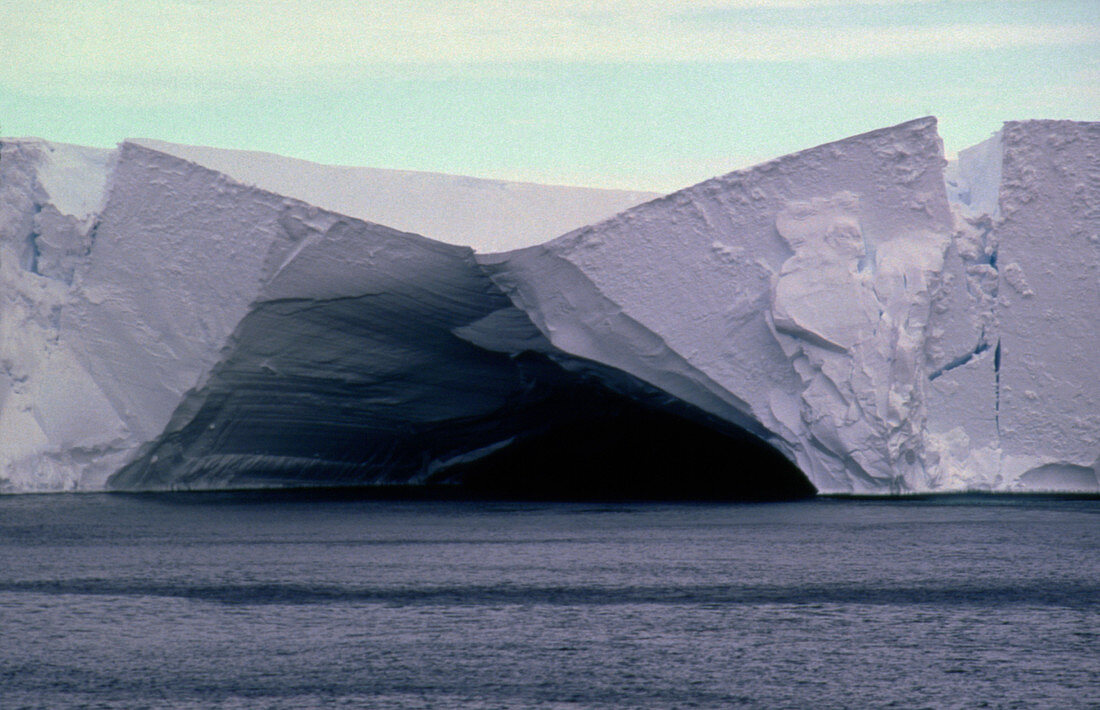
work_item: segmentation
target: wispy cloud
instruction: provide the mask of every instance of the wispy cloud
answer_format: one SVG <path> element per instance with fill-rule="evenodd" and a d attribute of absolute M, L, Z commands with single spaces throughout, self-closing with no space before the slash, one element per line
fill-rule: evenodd
<path fill-rule="evenodd" d="M 155 4 L 114 0 L 75 4 L 48 4 L 25 0 L 8 0 L 0 28 L 0 80 L 9 85 L 36 83 L 45 75 L 74 78 L 113 73 L 157 75 L 248 70 L 306 72 L 316 67 L 418 64 L 536 62 L 636 62 L 844 60 L 1012 47 L 1100 43 L 1100 23 L 978 23 L 815 26 L 811 9 L 841 5 L 902 4 L 899 0 L 712 0 L 659 2 L 640 0 L 596 0 L 522 4 L 497 0 L 361 3 L 348 0 L 284 0 L 221 2 L 182 0 Z M 684 11 L 706 9 L 791 8 L 792 23 L 682 22 Z"/>

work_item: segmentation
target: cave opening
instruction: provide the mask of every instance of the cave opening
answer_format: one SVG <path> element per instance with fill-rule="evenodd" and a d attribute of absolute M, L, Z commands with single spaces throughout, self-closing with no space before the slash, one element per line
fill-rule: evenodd
<path fill-rule="evenodd" d="M 621 371 L 560 353 L 494 354 L 447 335 L 431 345 L 433 353 L 450 344 L 445 366 L 425 366 L 414 352 L 377 373 L 368 368 L 359 381 L 331 375 L 312 361 L 271 370 L 253 368 L 250 357 L 223 369 L 185 426 L 168 433 L 110 480 L 115 490 L 285 489 L 364 498 L 654 501 L 667 500 L 744 501 L 792 500 L 813 496 L 817 491 L 801 471 L 755 433 L 721 420 Z"/>
<path fill-rule="evenodd" d="M 447 467 L 432 481 L 456 484 L 461 494 L 477 497 L 540 500 L 632 500 L 765 501 L 796 500 L 814 496 L 817 491 L 801 470 L 769 444 L 751 433 L 680 403 L 645 401 L 621 394 L 593 381 L 575 381 L 543 398 L 535 415 L 547 424 L 484 457 Z"/>

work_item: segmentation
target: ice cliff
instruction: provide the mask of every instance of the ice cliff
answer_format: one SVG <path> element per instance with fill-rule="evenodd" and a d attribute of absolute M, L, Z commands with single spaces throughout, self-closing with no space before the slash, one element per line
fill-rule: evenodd
<path fill-rule="evenodd" d="M 689 470 L 737 480 L 781 475 L 775 461 L 756 467 L 722 458 L 724 440 L 762 457 L 777 450 L 823 492 L 901 492 L 968 489 L 1096 491 L 1100 449 L 1100 123 L 1015 121 L 947 166 L 933 118 L 926 118 L 814 148 L 665 195 L 551 187 L 392 171 L 332 168 L 272 156 L 132 140 L 109 152 L 29 140 L 4 140 L 0 160 L 0 491 L 179 488 L 462 481 L 475 462 L 496 461 L 504 476 L 557 475 L 584 457 L 624 471 L 659 461 L 673 478 Z M 617 437 L 621 445 L 594 455 L 593 442 Z"/>

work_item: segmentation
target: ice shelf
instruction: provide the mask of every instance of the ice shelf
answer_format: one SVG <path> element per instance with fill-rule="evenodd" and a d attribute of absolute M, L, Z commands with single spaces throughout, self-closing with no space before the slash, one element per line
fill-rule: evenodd
<path fill-rule="evenodd" d="M 963 152 L 947 172 L 934 118 L 924 118 L 799 152 L 664 196 L 321 166 L 276 156 L 138 141 L 101 151 L 31 139 L 3 140 L 0 167 L 0 484 L 2 492 L 458 482 L 488 475 L 473 462 L 494 462 L 494 477 L 556 476 L 533 461 L 570 463 L 547 452 L 565 451 L 609 469 L 639 470 L 647 460 L 674 475 L 725 481 L 728 492 L 789 490 L 792 462 L 819 491 L 871 493 L 966 490 L 1097 491 L 1100 436 L 1100 122 L 1011 121 L 990 140 Z M 619 474 L 622 485 L 661 494 L 655 478 Z"/>

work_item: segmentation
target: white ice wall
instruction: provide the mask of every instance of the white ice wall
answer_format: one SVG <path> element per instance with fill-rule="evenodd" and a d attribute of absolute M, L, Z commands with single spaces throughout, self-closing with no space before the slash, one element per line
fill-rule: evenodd
<path fill-rule="evenodd" d="M 114 157 L 113 152 L 32 140 L 4 141 L 0 151 L 0 490 L 64 490 L 75 486 L 83 470 L 101 482 L 124 462 L 123 442 L 128 435 L 125 424 L 115 412 L 101 386 L 83 366 L 63 335 L 61 320 L 73 294 L 75 276 L 92 248 L 95 221 L 106 195 L 106 178 Z"/>
<path fill-rule="evenodd" d="M 1007 122 L 1003 130 L 1003 179 L 1000 196 L 1001 220 L 997 227 L 999 292 L 996 305 L 1000 347 L 997 419 L 1001 445 L 1006 458 L 1004 475 L 1010 479 L 1022 474 L 1027 485 L 1050 486 L 1059 478 L 1054 468 L 1064 468 L 1064 478 L 1075 481 L 1086 475 L 1082 468 L 1096 469 L 1100 455 L 1100 123 L 1077 123 L 1066 121 Z M 1045 465 L 1044 473 L 1028 477 L 1026 470 Z"/>

